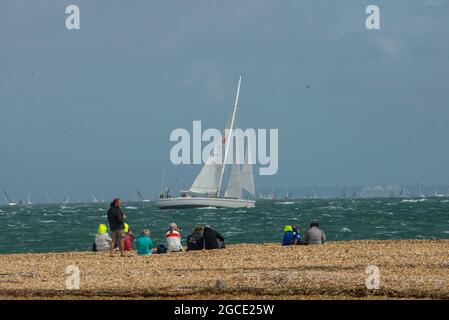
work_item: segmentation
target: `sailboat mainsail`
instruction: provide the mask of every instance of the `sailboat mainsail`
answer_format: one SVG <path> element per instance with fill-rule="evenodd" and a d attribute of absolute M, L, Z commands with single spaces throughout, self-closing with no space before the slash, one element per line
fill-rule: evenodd
<path fill-rule="evenodd" d="M 242 193 L 241 176 L 240 165 L 235 163 L 232 167 L 231 172 L 226 189 L 224 197 L 237 198 L 242 198 Z"/>
<path fill-rule="evenodd" d="M 213 151 L 189 190 L 191 193 L 206 194 L 211 194 L 216 196 L 220 196 L 225 171 L 225 167 L 228 160 L 229 150 L 231 145 L 230 140 L 232 137 L 233 131 L 235 128 L 235 119 L 239 96 L 241 83 L 241 77 L 240 75 L 238 86 L 237 93 L 231 116 L 226 125 L 222 141 L 218 142 L 214 147 Z M 225 191 L 226 196 L 231 197 L 229 192 L 233 193 L 233 197 L 242 198 L 237 191 Z M 233 175 L 240 174 L 240 168 L 238 168 L 233 165 L 231 176 Z M 222 152 L 224 148 L 225 155 L 222 163 L 218 163 L 217 159 L 221 158 Z M 237 183 L 235 181 L 230 179 L 231 184 Z"/>
<path fill-rule="evenodd" d="M 255 186 L 253 171 L 253 160 L 251 150 L 251 141 L 249 141 L 247 150 L 246 151 L 244 164 L 242 165 L 241 174 L 241 184 L 242 188 L 248 192 L 248 193 L 254 197 L 256 197 L 256 193 Z"/>

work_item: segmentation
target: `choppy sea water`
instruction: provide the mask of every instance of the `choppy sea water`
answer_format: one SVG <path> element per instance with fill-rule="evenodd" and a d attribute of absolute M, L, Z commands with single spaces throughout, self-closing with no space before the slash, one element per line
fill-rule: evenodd
<path fill-rule="evenodd" d="M 228 244 L 245 243 L 280 242 L 284 225 L 291 224 L 298 225 L 303 232 L 312 219 L 318 219 L 329 240 L 392 239 L 449 239 L 449 198 L 426 198 L 422 199 L 323 199 L 258 201 L 253 209 L 222 209 L 212 208 L 173 210 L 160 210 L 150 203 L 124 203 L 123 210 L 128 217 L 128 222 L 136 234 L 143 228 L 149 228 L 156 244 L 163 243 L 168 223 L 175 222 L 183 228 L 183 241 L 196 224 L 210 224 L 224 235 Z M 38 205 L 26 207 L 0 207 L 0 253 L 81 251 L 90 250 L 99 223 L 106 223 L 106 212 L 109 204 L 70 204 L 58 205 Z"/>

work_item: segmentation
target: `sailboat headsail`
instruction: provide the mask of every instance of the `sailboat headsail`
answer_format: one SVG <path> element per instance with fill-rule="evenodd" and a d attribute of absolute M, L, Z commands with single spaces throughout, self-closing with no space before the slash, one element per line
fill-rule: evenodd
<path fill-rule="evenodd" d="M 249 141 L 247 149 L 246 148 L 245 160 L 241 170 L 241 182 L 242 188 L 248 192 L 248 193 L 254 197 L 256 197 L 256 193 L 255 186 L 253 171 L 253 163 L 251 151 L 251 141 Z"/>
<path fill-rule="evenodd" d="M 217 195 L 219 188 L 220 174 L 222 166 L 220 163 L 217 163 L 217 155 L 219 155 L 221 151 L 220 148 L 222 148 L 222 143 L 220 142 L 215 145 L 213 150 L 210 155 L 199 174 L 194 181 L 192 185 L 189 190 L 189 192 L 201 194 L 212 194 Z"/>

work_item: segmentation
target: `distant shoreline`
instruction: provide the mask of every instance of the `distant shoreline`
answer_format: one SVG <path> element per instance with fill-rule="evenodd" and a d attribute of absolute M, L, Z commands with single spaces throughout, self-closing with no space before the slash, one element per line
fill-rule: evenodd
<path fill-rule="evenodd" d="M 330 242 L 322 246 L 297 246 L 283 247 L 279 244 L 241 244 L 229 246 L 223 250 L 174 253 L 141 257 L 133 253 L 124 258 L 116 257 L 110 258 L 107 253 L 78 252 L 58 253 L 2 254 L 2 263 L 0 275 L 0 299 L 206 299 L 380 299 L 435 299 L 449 298 L 449 240 L 367 240 Z M 66 268 L 69 264 L 80 268 L 80 290 L 66 290 Z M 374 264 L 380 269 L 380 290 L 370 290 L 366 288 L 366 267 Z"/>

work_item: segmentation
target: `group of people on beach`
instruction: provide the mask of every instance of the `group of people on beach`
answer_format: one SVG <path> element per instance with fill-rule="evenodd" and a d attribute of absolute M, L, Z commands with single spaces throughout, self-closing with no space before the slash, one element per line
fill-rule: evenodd
<path fill-rule="evenodd" d="M 324 231 L 320 227 L 318 221 L 312 221 L 310 225 L 308 230 L 304 233 L 304 239 L 302 239 L 298 227 L 294 226 L 288 225 L 284 227 L 284 235 L 282 241 L 282 246 L 297 245 L 320 245 L 325 243 L 326 237 Z"/>
<path fill-rule="evenodd" d="M 165 234 L 166 244 L 161 244 L 155 247 L 149 229 L 143 229 L 140 236 L 136 239 L 129 225 L 125 222 L 127 218 L 121 209 L 121 200 L 116 197 L 112 202 L 107 214 L 108 221 L 111 234 L 109 236 L 107 224 L 99 224 L 98 231 L 92 249 L 94 251 L 110 251 L 110 255 L 114 257 L 114 252 L 118 249 L 123 257 L 126 251 L 133 251 L 133 243 L 136 242 L 135 247 L 138 255 L 160 254 L 170 252 L 175 252 L 197 250 L 208 250 L 225 248 L 224 237 L 209 225 L 201 226 L 196 226 L 191 234 L 187 238 L 187 247 L 185 250 L 181 241 L 181 228 L 175 223 L 170 223 Z M 304 235 L 304 239 L 300 236 L 299 227 L 288 225 L 284 227 L 284 235 L 282 241 L 282 246 L 297 245 L 317 245 L 324 244 L 326 237 L 324 231 L 320 229 L 318 221 L 312 221 L 309 228 Z"/>
<path fill-rule="evenodd" d="M 116 197 L 112 202 L 107 214 L 107 217 L 112 237 L 108 234 L 108 227 L 104 224 L 100 224 L 93 245 L 92 251 L 110 251 L 110 255 L 114 257 L 114 251 L 119 248 L 121 256 L 124 256 L 126 251 L 132 251 L 134 240 L 136 243 L 136 248 L 138 255 L 159 254 L 170 252 L 178 252 L 183 251 L 220 249 L 225 247 L 223 236 L 209 225 L 203 226 L 197 226 L 187 238 L 187 247 L 185 250 L 181 242 L 181 228 L 175 223 L 170 223 L 167 231 L 165 235 L 166 243 L 155 247 L 151 237 L 151 233 L 149 229 L 143 229 L 140 236 L 136 238 L 126 221 L 127 217 L 121 210 L 121 200 Z"/>

